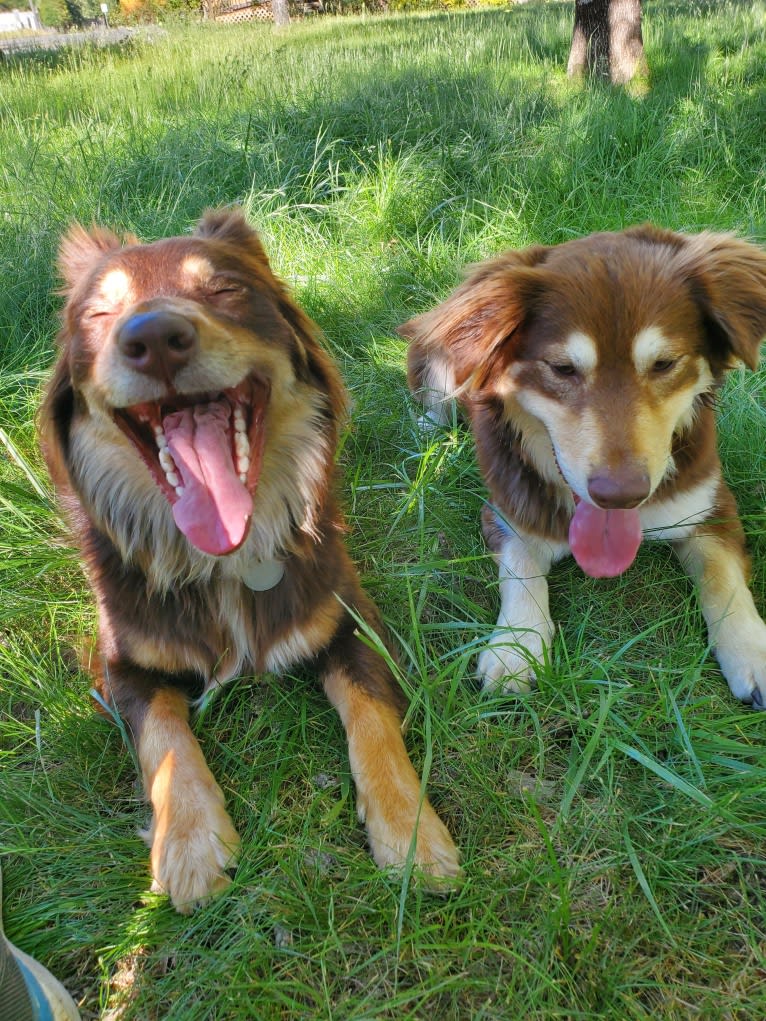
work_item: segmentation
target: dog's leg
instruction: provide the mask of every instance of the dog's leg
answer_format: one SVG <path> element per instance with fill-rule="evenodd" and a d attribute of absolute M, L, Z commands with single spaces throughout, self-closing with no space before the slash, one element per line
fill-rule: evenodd
<path fill-rule="evenodd" d="M 709 638 L 722 672 L 735 697 L 760 709 L 766 709 L 766 625 L 758 614 L 748 584 L 748 562 L 741 537 L 730 529 L 721 529 L 717 535 L 712 527 L 674 544 L 683 567 L 698 585 L 702 611 L 708 627 Z"/>
<path fill-rule="evenodd" d="M 478 658 L 478 673 L 485 689 L 522 692 L 530 690 L 536 683 L 536 663 L 541 663 L 553 637 L 555 627 L 550 617 L 547 576 L 556 552 L 548 543 L 505 526 L 489 508 L 485 507 L 482 516 L 485 538 L 498 563 L 501 606 L 496 628 L 487 647 Z"/>
<path fill-rule="evenodd" d="M 146 684 L 145 673 L 135 669 L 112 666 L 101 685 L 115 708 L 121 713 L 132 734 L 143 776 L 144 788 L 153 808 L 152 822 L 146 838 L 150 846 L 154 890 L 168 893 L 175 908 L 182 913 L 188 913 L 205 900 L 224 889 L 231 882 L 225 870 L 235 863 L 239 846 L 239 837 L 225 809 L 223 794 L 210 772 L 200 747 L 189 725 L 188 699 L 179 688 Z"/>
<path fill-rule="evenodd" d="M 415 832 L 414 864 L 425 873 L 437 878 L 454 878 L 460 874 L 457 851 L 447 830 L 421 791 L 421 783 L 409 759 L 402 736 L 400 705 L 401 699 L 395 680 L 380 656 L 368 648 L 349 630 L 340 633 L 330 648 L 322 675 L 325 692 L 339 714 L 347 736 L 350 764 L 356 787 L 358 817 L 366 825 L 372 856 L 379 867 L 405 865 Z"/>

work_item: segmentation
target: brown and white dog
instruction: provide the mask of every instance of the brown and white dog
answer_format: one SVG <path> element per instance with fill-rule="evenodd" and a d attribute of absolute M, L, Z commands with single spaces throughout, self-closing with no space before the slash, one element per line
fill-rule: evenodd
<path fill-rule="evenodd" d="M 427 800 L 421 802 L 420 781 L 407 755 L 401 734 L 402 694 L 384 660 L 357 637 L 352 611 L 382 635 L 378 613 L 363 592 L 343 542 L 344 524 L 333 495 L 335 450 L 347 398 L 336 369 L 318 344 L 316 328 L 273 275 L 259 240 L 238 211 L 207 212 L 192 236 L 143 244 L 100 229 L 73 228 L 61 245 L 60 264 L 67 294 L 59 356 L 42 408 L 42 445 L 59 495 L 68 512 L 99 610 L 100 691 L 130 729 L 154 814 L 149 838 L 155 888 L 167 891 L 178 911 L 189 910 L 228 884 L 227 868 L 238 858 L 239 838 L 189 723 L 189 706 L 207 691 L 246 671 L 285 671 L 301 663 L 315 664 L 346 731 L 360 817 L 366 823 L 373 858 L 381 866 L 404 864 L 416 830 L 414 863 L 437 878 L 459 873 L 456 847 Z"/>
<path fill-rule="evenodd" d="M 403 325 L 400 332 L 412 341 L 409 351 L 409 385 L 426 407 L 426 421 L 445 422 L 451 397 L 458 397 L 467 411 L 492 506 L 483 512 L 484 533 L 499 565 L 501 605 L 497 628 L 478 663 L 485 687 L 527 690 L 553 636 L 546 577 L 553 563 L 570 552 L 587 574 L 597 577 L 618 575 L 632 563 L 642 538 L 671 540 L 685 570 L 698 584 L 702 608 L 721 669 L 737 699 L 766 709 L 766 631 L 748 587 L 749 563 L 733 496 L 723 480 L 716 445 L 714 394 L 726 371 L 740 361 L 755 369 L 766 328 L 766 253 L 726 234 L 687 236 L 646 225 L 615 233 L 597 234 L 557 246 L 510 251 L 479 266 L 443 304 Z"/>

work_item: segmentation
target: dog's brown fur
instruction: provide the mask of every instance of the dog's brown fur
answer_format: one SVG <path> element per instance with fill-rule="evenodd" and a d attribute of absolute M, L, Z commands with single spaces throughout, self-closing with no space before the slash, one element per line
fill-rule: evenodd
<path fill-rule="evenodd" d="M 136 747 L 153 816 L 149 837 L 155 887 L 168 892 L 177 909 L 185 912 L 229 884 L 227 870 L 239 854 L 239 838 L 189 724 L 189 703 L 243 671 L 286 670 L 300 663 L 314 664 L 347 732 L 360 818 L 366 820 L 372 854 L 379 865 L 403 865 L 416 829 L 415 864 L 436 877 L 454 876 L 460 871 L 453 842 L 427 800 L 421 802 L 419 780 L 407 756 L 401 733 L 403 696 L 387 665 L 357 637 L 352 610 L 383 636 L 378 613 L 363 592 L 343 542 L 344 523 L 334 497 L 334 454 L 347 399 L 337 372 L 317 341 L 317 330 L 273 275 L 260 243 L 239 212 L 207 212 L 192 236 L 141 245 L 133 236 L 123 241 L 107 230 L 74 228 L 61 244 L 60 263 L 67 297 L 58 360 L 41 410 L 42 445 L 59 497 L 67 509 L 99 610 L 99 684 L 103 697 L 124 719 Z M 177 526 L 171 513 L 172 487 L 162 480 L 148 425 L 164 422 L 167 409 L 220 400 L 239 386 L 252 397 L 249 432 L 254 469 L 239 476 L 254 493 L 251 523 L 239 545 L 219 557 L 196 547 Z M 267 591 L 254 590 L 243 580 L 251 566 L 266 564 L 285 572 Z M 181 334 L 156 337 L 158 323 L 180 324 Z"/>
<path fill-rule="evenodd" d="M 502 606 L 497 629 L 478 663 L 484 685 L 522 690 L 535 681 L 535 666 L 544 656 L 553 635 L 545 577 L 553 562 L 570 551 L 569 530 L 577 500 L 616 510 L 638 508 L 645 537 L 671 539 L 687 572 L 699 583 L 702 607 L 722 671 L 736 697 L 760 707 L 766 706 L 766 626 L 756 612 L 748 587 L 749 563 L 733 496 L 722 479 L 716 444 L 714 394 L 725 373 L 739 361 L 755 369 L 766 326 L 766 255 L 754 246 L 724 234 L 683 235 L 645 225 L 614 234 L 597 234 L 558 246 L 508 252 L 477 267 L 445 303 L 405 324 L 400 331 L 412 341 L 409 351 L 409 384 L 426 408 L 425 424 L 446 422 L 449 399 L 458 398 L 467 413 L 495 513 L 484 510 L 484 533 L 499 562 Z"/>

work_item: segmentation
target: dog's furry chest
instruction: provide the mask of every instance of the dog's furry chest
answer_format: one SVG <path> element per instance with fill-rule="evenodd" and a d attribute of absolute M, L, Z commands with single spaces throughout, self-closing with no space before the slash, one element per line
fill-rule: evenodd
<path fill-rule="evenodd" d="M 199 676 L 205 690 L 249 671 L 282 671 L 314 656 L 329 640 L 337 627 L 341 606 L 332 596 L 309 598 L 289 572 L 271 591 L 252 591 L 238 578 L 216 574 L 202 581 L 188 582 L 162 592 L 152 591 L 140 570 L 106 563 L 90 576 L 99 607 L 102 652 L 108 660 L 128 661 L 146 669 L 174 674 L 191 672 Z"/>
<path fill-rule="evenodd" d="M 317 653 L 324 641 L 317 642 L 313 626 L 316 612 L 309 612 L 304 619 L 296 619 L 288 591 L 277 591 L 282 584 L 289 591 L 290 581 L 289 577 L 270 590 L 255 593 L 239 579 L 222 579 L 217 586 L 215 607 L 210 609 L 216 616 L 216 631 L 221 641 L 221 653 L 211 674 L 207 676 L 205 690 L 228 681 L 247 670 L 280 672 L 308 659 Z"/>

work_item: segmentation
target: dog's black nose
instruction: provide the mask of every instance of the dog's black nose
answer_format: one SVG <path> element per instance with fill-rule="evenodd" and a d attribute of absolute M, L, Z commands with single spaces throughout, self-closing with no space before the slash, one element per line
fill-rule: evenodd
<path fill-rule="evenodd" d="M 196 353 L 200 341 L 194 323 L 176 313 L 158 310 L 134 314 L 120 327 L 116 340 L 118 349 L 124 361 L 134 370 L 167 381 L 171 380 L 177 371 L 186 365 Z"/>
<path fill-rule="evenodd" d="M 587 479 L 588 494 L 597 506 L 606 509 L 633 509 L 650 495 L 650 481 L 648 473 L 644 470 L 622 468 L 615 471 L 599 471 Z"/>

